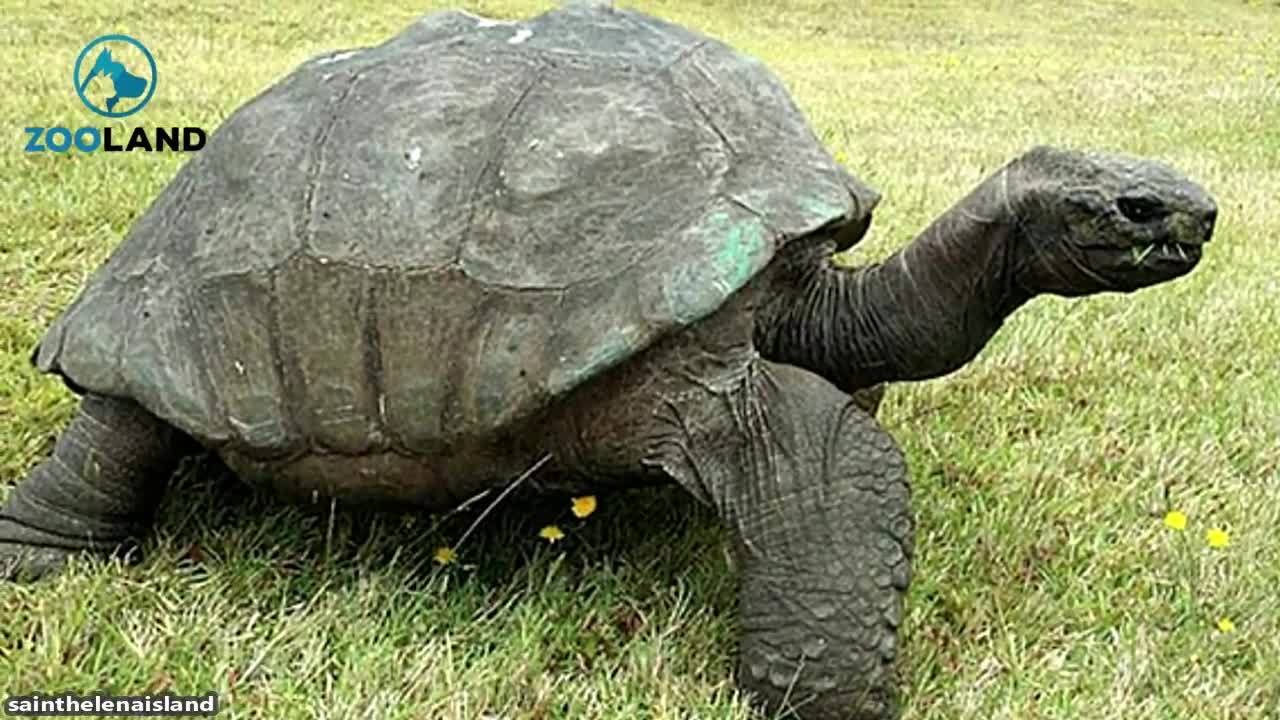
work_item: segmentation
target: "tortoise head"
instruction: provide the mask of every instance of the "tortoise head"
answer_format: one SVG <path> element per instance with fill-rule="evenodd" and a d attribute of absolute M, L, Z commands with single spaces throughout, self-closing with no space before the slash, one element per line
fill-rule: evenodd
<path fill-rule="evenodd" d="M 1130 291 L 1176 278 L 1191 271 L 1201 259 L 1202 247 L 1212 236 L 1218 207 L 1204 188 L 1163 163 L 1138 157 L 1038 147 L 1011 163 L 1005 175 L 1005 199 L 1016 214 L 1021 238 L 1016 282 L 1029 291 L 1075 296 L 1102 291 Z"/>

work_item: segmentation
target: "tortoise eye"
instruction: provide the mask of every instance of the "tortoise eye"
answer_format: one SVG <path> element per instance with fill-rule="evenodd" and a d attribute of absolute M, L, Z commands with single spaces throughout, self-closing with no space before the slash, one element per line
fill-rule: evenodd
<path fill-rule="evenodd" d="M 1164 217 L 1168 212 L 1160 201 L 1146 197 L 1123 197 L 1117 200 L 1117 207 L 1121 214 L 1134 223 L 1144 223 Z"/>

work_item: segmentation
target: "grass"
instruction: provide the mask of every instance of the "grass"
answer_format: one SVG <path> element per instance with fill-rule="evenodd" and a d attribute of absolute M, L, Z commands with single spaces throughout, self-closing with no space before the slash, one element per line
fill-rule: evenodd
<path fill-rule="evenodd" d="M 1280 718 L 1280 501 L 1280 4 L 1221 0 L 1084 2 L 1067 12 L 1048 2 L 871 3 L 656 0 L 638 5 L 711 33 L 767 60 L 792 89 L 827 145 L 886 196 L 872 236 L 854 259 L 877 256 L 901 244 L 1004 160 L 1041 141 L 1162 156 L 1204 183 L 1221 202 L 1220 230 L 1200 268 L 1187 279 L 1129 296 L 1039 300 L 1017 314 L 974 364 L 945 379 L 894 388 L 882 416 L 906 447 L 915 479 L 919 556 L 903 640 L 902 681 L 909 718 Z M 88 564 L 45 584 L 0 587 L 0 692 L 218 690 L 231 718 L 748 718 L 731 682 L 734 579 L 715 520 L 671 489 L 601 499 L 601 509 L 552 547 L 535 537 L 546 511 L 499 513 L 462 548 L 467 567 L 434 568 L 432 550 L 458 536 L 464 524 L 411 517 L 308 514 L 239 488 L 197 463 L 168 497 L 146 563 L 134 568 Z M 41 332 L 176 170 L 182 158 L 165 154 L 25 155 L 20 127 L 98 124 L 80 105 L 68 81 L 75 54 L 94 35 L 121 31 L 143 39 L 158 59 L 163 84 L 139 122 L 215 127 L 228 113 L 300 61 L 320 51 L 375 42 L 402 27 L 424 8 L 397 2 L 137 3 L 121 13 L 100 2 L 10 4 L 1 46 L 12 70 L 0 107 L 7 143 L 0 160 L 0 478 L 14 482 L 45 454 L 74 401 L 56 381 L 35 375 L 26 361 Z M 496 0 L 470 4 L 473 11 L 501 16 L 531 15 L 549 3 Z M 1159 519 L 1172 508 L 1190 516 L 1186 531 L 1170 530 Z M 1203 535 L 1212 526 L 1230 531 L 1229 547 L 1210 549 Z"/>

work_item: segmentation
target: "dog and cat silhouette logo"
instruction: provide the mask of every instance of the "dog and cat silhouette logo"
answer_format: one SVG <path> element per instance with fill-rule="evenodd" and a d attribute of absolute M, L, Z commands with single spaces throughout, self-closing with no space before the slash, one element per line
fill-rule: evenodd
<path fill-rule="evenodd" d="M 74 74 L 76 91 L 83 103 L 96 114 L 112 118 L 123 118 L 140 111 L 150 100 L 154 92 L 157 74 L 155 61 L 149 50 L 139 41 L 126 35 L 113 34 L 99 37 L 84 47 L 75 63 Z M 102 92 L 90 94 L 91 85 L 96 78 L 107 78 L 113 88 L 104 99 L 99 99 Z"/>

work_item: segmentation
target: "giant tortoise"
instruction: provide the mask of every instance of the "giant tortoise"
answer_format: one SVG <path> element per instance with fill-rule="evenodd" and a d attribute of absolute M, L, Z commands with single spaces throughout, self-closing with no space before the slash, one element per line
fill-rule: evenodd
<path fill-rule="evenodd" d="M 670 481 L 717 512 L 735 539 L 740 576 L 737 681 L 766 707 L 795 706 L 800 717 L 839 720 L 896 716 L 893 664 L 913 553 L 907 469 L 898 447 L 873 417 L 881 384 L 941 376 L 972 360 L 1009 314 L 1039 293 L 1071 296 L 1148 287 L 1190 272 L 1213 231 L 1216 206 L 1204 189 L 1162 163 L 1133 157 L 1037 146 L 999 169 L 903 249 L 880 263 L 852 270 L 829 260 L 864 237 L 880 195 L 832 160 L 781 83 L 761 63 L 699 33 L 640 13 L 572 5 L 520 22 L 500 22 L 457 11 L 431 13 L 379 46 L 315 57 L 236 111 L 181 170 L 38 344 L 33 363 L 84 397 L 50 456 L 9 493 L 0 520 L 0 568 L 7 578 L 47 575 L 76 552 L 119 553 L 144 537 L 168 479 L 182 456 L 209 449 L 239 476 L 300 500 L 441 510 L 515 477 L 545 456 L 547 472 L 599 490 Z"/>

